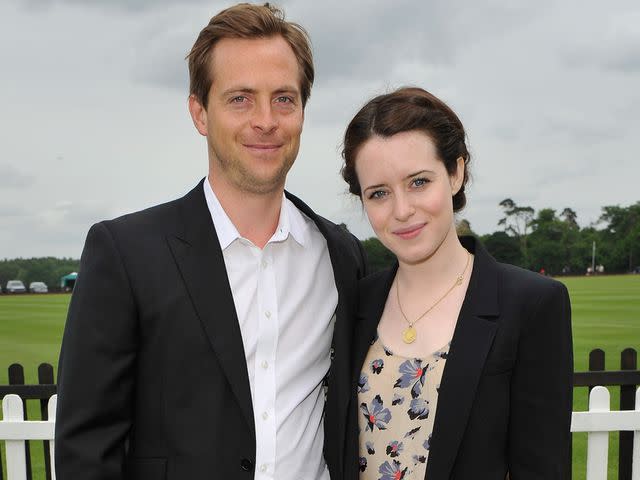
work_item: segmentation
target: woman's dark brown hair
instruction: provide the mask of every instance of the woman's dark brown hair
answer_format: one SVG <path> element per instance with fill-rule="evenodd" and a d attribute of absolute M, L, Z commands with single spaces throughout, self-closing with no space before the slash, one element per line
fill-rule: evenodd
<path fill-rule="evenodd" d="M 357 154 L 366 141 L 375 136 L 387 138 L 404 131 L 420 131 L 427 135 L 434 143 L 438 157 L 443 163 L 450 176 L 456 173 L 457 159 L 461 157 L 464 161 L 464 177 L 461 189 L 453 196 L 453 208 L 455 212 L 460 211 L 466 204 L 465 187 L 469 178 L 468 167 L 470 157 L 465 140 L 466 136 L 462 123 L 450 107 L 429 92 L 417 87 L 405 87 L 388 94 L 378 96 L 369 101 L 355 116 L 346 129 L 342 154 L 345 162 L 341 172 L 344 179 L 348 184 L 350 193 L 361 197 L 361 188 L 356 172 L 355 165 Z"/>

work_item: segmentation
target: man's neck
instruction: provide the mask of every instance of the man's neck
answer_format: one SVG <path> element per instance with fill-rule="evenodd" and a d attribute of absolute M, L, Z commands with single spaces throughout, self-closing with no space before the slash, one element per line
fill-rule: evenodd
<path fill-rule="evenodd" d="M 276 231 L 279 221 L 282 202 L 283 188 L 267 193 L 261 194 L 239 191 L 233 188 L 229 188 L 224 182 L 216 182 L 210 173 L 207 179 L 210 183 L 212 189 L 225 212 L 238 231 L 241 236 L 249 240 L 259 248 L 263 248 Z"/>

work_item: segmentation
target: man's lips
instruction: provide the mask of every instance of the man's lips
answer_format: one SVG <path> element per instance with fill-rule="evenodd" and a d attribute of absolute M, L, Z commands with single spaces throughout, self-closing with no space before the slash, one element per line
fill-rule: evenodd
<path fill-rule="evenodd" d="M 283 145 L 279 144 L 244 144 L 245 147 L 251 150 L 260 151 L 273 151 L 278 149 Z"/>
<path fill-rule="evenodd" d="M 411 239 L 416 237 L 422 230 L 426 225 L 426 223 L 421 223 L 413 225 L 401 229 L 393 230 L 392 233 L 404 239 Z"/>

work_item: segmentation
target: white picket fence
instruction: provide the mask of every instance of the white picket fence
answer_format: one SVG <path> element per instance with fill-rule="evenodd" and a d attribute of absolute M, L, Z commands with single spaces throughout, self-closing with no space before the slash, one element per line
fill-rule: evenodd
<path fill-rule="evenodd" d="M 586 480 L 607 480 L 609 431 L 634 431 L 632 473 L 632 480 L 640 480 L 640 387 L 636 392 L 636 401 L 635 410 L 627 411 L 610 411 L 610 392 L 605 387 L 597 386 L 592 389 L 589 399 L 589 411 L 572 413 L 571 432 L 588 432 Z M 48 405 L 48 421 L 25 421 L 22 400 L 18 395 L 5 395 L 2 401 L 3 419 L 0 423 L 0 441 L 5 441 L 6 451 L 7 480 L 26 480 L 26 464 L 24 440 L 53 440 L 57 395 L 52 396 Z M 53 441 L 50 445 L 51 465 L 54 465 L 54 454 Z M 55 480 L 55 472 L 52 472 L 52 479 Z"/>
<path fill-rule="evenodd" d="M 54 447 L 53 443 L 55 422 L 55 415 L 57 400 L 57 395 L 53 395 L 48 402 L 48 421 L 25 421 L 22 399 L 18 395 L 8 394 L 2 400 L 3 419 L 0 423 L 0 441 L 5 440 L 7 480 L 27 480 L 26 469 L 25 440 L 50 440 L 50 457 L 51 465 L 54 466 Z M 52 471 L 52 480 L 55 480 L 55 472 Z"/>
<path fill-rule="evenodd" d="M 597 386 L 592 389 L 589 398 L 589 412 L 572 412 L 571 432 L 588 432 L 586 480 L 607 480 L 609 432 L 616 431 L 634 431 L 632 462 L 632 480 L 640 480 L 640 387 L 636 392 L 635 410 L 625 411 L 610 411 L 610 395 L 608 389 L 602 386 Z"/>

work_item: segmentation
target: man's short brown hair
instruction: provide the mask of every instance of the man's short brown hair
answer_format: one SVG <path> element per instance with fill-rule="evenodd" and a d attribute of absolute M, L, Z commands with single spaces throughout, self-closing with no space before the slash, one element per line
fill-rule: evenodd
<path fill-rule="evenodd" d="M 190 52 L 187 56 L 190 76 L 190 94 L 195 96 L 205 109 L 207 108 L 208 96 L 212 82 L 211 57 L 212 49 L 218 41 L 224 38 L 240 38 L 247 39 L 280 36 L 290 45 L 297 59 L 301 74 L 300 83 L 302 104 L 305 105 L 309 97 L 314 78 L 314 68 L 309 36 L 305 29 L 296 23 L 285 21 L 283 10 L 268 3 L 261 5 L 254 5 L 246 3 L 241 3 L 222 11 L 212 18 L 207 26 L 201 31 Z"/>

